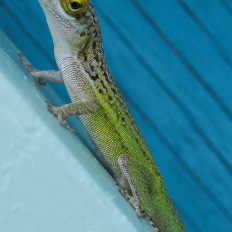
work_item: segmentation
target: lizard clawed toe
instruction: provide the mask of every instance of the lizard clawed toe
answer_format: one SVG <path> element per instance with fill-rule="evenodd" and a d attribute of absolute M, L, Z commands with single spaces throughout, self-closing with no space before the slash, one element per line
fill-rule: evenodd
<path fill-rule="evenodd" d="M 61 126 L 72 132 L 73 135 L 76 135 L 76 131 L 68 125 L 67 120 L 67 118 L 64 113 L 59 107 L 55 107 L 51 105 L 50 101 L 46 100 L 47 107 L 49 111 L 50 112 L 56 117 L 57 117 Z"/>
<path fill-rule="evenodd" d="M 45 100 L 45 102 L 47 105 L 47 107 L 48 111 L 52 113 L 53 114 L 54 114 L 53 111 L 53 107 L 50 101 L 49 100 Z M 56 116 L 58 115 L 53 115 Z"/>
<path fill-rule="evenodd" d="M 66 118 L 62 117 L 64 116 L 60 114 L 59 113 L 57 117 L 61 126 L 72 132 L 73 135 L 76 135 L 76 131 L 68 125 Z"/>
<path fill-rule="evenodd" d="M 27 63 L 25 58 L 20 52 L 18 55 L 20 61 L 26 70 L 31 74 L 32 70 L 33 70 L 33 66 L 32 65 Z"/>

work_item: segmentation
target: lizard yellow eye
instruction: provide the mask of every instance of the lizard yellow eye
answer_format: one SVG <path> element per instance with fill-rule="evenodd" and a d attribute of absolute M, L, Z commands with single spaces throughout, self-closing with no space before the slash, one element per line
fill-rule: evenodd
<path fill-rule="evenodd" d="M 78 1 L 71 1 L 70 4 L 70 9 L 74 11 L 76 11 L 80 10 L 82 6 L 81 5 Z"/>
<path fill-rule="evenodd" d="M 86 12 L 88 8 L 89 2 L 88 0 L 60 0 L 61 5 L 65 12 L 71 16 L 75 17 Z"/>

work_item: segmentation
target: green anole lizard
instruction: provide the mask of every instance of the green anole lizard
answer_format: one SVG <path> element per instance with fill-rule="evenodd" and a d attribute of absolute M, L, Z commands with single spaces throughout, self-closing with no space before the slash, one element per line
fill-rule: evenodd
<path fill-rule="evenodd" d="M 67 124 L 66 120 L 69 116 L 78 115 L 91 139 L 99 151 L 112 172 L 114 177 L 118 184 L 121 191 L 124 195 L 135 208 L 139 216 L 143 217 L 151 225 L 155 225 L 160 232 L 181 232 L 186 231 L 185 227 L 178 214 L 167 191 L 160 173 L 147 145 L 125 103 L 110 73 L 104 57 L 102 45 L 101 32 L 95 10 L 92 4 L 89 0 L 39 0 L 47 19 L 51 34 L 53 39 L 55 56 L 59 71 L 48 70 L 44 71 L 34 69 L 32 66 L 26 63 L 21 55 L 21 61 L 32 76 L 44 80 L 60 83 L 64 83 L 71 99 L 72 103 L 57 108 L 48 103 L 48 108 L 59 120 L 61 125 L 74 132 L 72 128 Z"/>

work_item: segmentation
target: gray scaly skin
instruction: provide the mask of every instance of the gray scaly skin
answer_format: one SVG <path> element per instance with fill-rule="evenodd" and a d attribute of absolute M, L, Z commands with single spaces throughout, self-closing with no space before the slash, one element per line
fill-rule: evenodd
<path fill-rule="evenodd" d="M 147 146 L 116 85 L 108 69 L 104 56 L 102 46 L 101 32 L 95 10 L 91 2 L 87 0 L 39 0 L 47 19 L 53 40 L 54 46 L 55 56 L 59 71 L 40 71 L 25 63 L 25 61 L 21 55 L 21 60 L 32 76 L 39 78 L 39 80 L 47 80 L 59 83 L 64 83 L 71 99 L 72 103 L 59 107 L 54 107 L 49 104 L 49 109 L 59 120 L 62 125 L 74 132 L 69 126 L 66 121 L 67 117 L 74 115 L 78 115 L 90 137 L 100 152 L 103 158 L 111 170 L 118 184 L 121 191 L 134 207 L 139 215 L 147 220 L 150 225 L 155 224 L 160 232 L 182 232 L 186 230 L 164 185 L 163 180 L 156 164 Z"/>

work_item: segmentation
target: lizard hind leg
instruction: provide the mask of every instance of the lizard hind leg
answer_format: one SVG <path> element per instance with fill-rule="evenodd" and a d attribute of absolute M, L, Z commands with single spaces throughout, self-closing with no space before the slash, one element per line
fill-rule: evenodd
<path fill-rule="evenodd" d="M 149 209 L 152 205 L 152 196 L 154 193 L 154 178 L 151 172 L 141 161 L 135 160 L 127 155 L 121 155 L 118 160 L 118 163 L 121 170 L 123 174 L 128 182 L 133 196 L 132 200 L 130 200 L 130 202 L 134 207 L 135 208 L 138 215 L 139 216 L 144 218 L 150 210 Z"/>
<path fill-rule="evenodd" d="M 135 199 L 131 190 L 130 184 L 129 183 L 125 175 L 124 174 L 123 172 L 120 178 L 117 178 L 118 186 L 119 190 L 121 193 L 125 198 L 135 209 L 139 217 L 142 216 L 140 212 L 139 206 L 139 202 Z"/>

